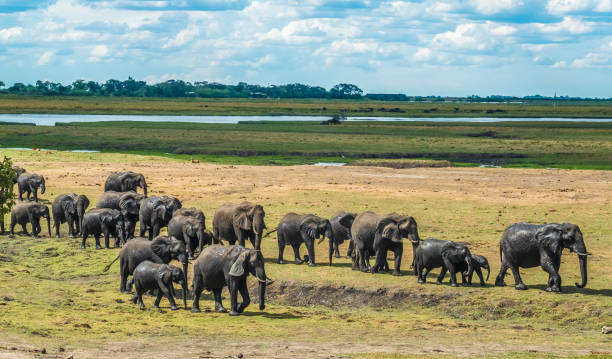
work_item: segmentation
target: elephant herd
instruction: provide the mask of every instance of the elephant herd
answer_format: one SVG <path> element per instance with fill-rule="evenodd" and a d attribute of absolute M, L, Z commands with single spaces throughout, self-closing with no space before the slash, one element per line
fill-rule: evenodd
<path fill-rule="evenodd" d="M 457 286 L 456 274 L 461 273 L 462 283 L 471 284 L 473 272 L 477 273 L 481 285 L 486 285 L 481 269 L 486 269 L 488 281 L 490 267 L 486 257 L 471 253 L 466 244 L 429 238 L 421 241 L 416 220 L 410 215 L 394 213 L 383 215 L 367 211 L 362 213 L 338 212 L 329 219 L 310 214 L 287 213 L 276 228 L 266 233 L 265 212 L 261 205 L 245 201 L 239 204 L 225 203 L 214 212 L 212 233 L 206 228 L 204 212 L 196 208 L 182 208 L 181 200 L 168 196 L 147 196 L 147 184 L 143 175 L 129 171 L 110 173 L 95 208 L 86 211 L 90 203 L 86 195 L 62 194 L 55 198 L 52 205 L 55 235 L 60 237 L 60 224 L 68 222 L 68 236 L 73 238 L 79 235 L 82 239 L 81 247 L 85 249 L 88 236 L 95 237 L 96 249 L 101 249 L 100 237 L 104 236 L 106 248 L 110 248 L 110 238 L 114 237 L 114 247 L 122 247 L 117 258 L 106 267 L 105 272 L 118 259 L 120 260 L 121 292 L 130 292 L 133 284 L 136 290 L 133 301 L 143 307 L 142 293 L 157 289 L 156 307 L 164 293 L 175 310 L 173 283 L 182 284 L 184 304 L 186 308 L 188 263 L 195 258 L 193 280 L 193 312 L 199 312 L 199 298 L 204 288 L 213 292 L 216 312 L 227 312 L 221 302 L 221 289 L 228 285 L 231 299 L 230 315 L 239 315 L 251 303 L 245 280 L 249 273 L 258 279 L 260 309 L 265 308 L 265 287 L 271 283 L 265 272 L 261 247 L 262 239 L 277 231 L 278 253 L 277 263 L 284 264 L 284 246 L 292 246 L 295 264 L 315 265 L 315 243 L 329 239 L 328 262 L 332 265 L 332 257 L 340 257 L 339 246 L 346 241 L 350 242 L 347 257 L 352 259 L 352 269 L 372 273 L 389 272 L 388 252 L 393 252 L 393 275 L 402 275 L 401 267 L 404 239 L 411 243 L 413 255 L 411 266 L 419 283 L 425 283 L 428 273 L 435 268 L 442 268 L 436 282 L 440 283 L 448 270 L 451 286 Z M 562 251 L 567 248 L 578 255 L 582 279 L 576 286 L 582 289 L 587 283 L 587 250 L 579 227 L 571 223 L 535 225 L 521 222 L 510 225 L 503 234 L 500 244 L 501 268 L 494 285 L 503 286 L 506 272 L 509 268 L 514 276 L 516 289 L 526 289 L 518 269 L 540 266 L 550 275 L 546 291 L 560 292 L 561 288 L 559 269 Z M 30 173 L 15 166 L 14 182 L 18 184 L 20 201 L 11 211 L 10 237 L 14 234 L 15 224 L 21 224 L 25 235 L 30 222 L 34 238 L 41 232 L 40 218 L 45 218 L 51 236 L 50 214 L 48 206 L 38 203 L 37 191 L 45 192 L 44 176 Z M 172 259 L 182 263 L 183 269 L 168 264 Z M 300 249 L 303 243 L 308 254 L 300 257 Z M 168 236 L 159 236 L 162 227 L 167 227 Z M 135 223 L 139 223 L 139 238 L 135 237 Z M 254 249 L 244 248 L 248 239 Z M 238 292 L 242 298 L 242 304 L 237 301 Z M 139 186 L 145 194 L 136 192 Z M 27 192 L 26 201 L 21 198 Z M 374 264 L 369 263 L 374 256 Z"/>

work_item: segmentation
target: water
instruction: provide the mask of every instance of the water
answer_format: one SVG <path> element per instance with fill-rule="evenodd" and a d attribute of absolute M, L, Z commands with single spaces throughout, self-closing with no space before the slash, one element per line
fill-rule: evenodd
<path fill-rule="evenodd" d="M 321 121 L 330 119 L 330 116 L 177 116 L 155 115 L 76 115 L 54 114 L 0 114 L 0 122 L 23 123 L 30 123 L 39 126 L 53 126 L 58 122 L 90 122 L 113 121 L 135 121 L 158 122 L 179 122 L 202 123 L 213 123 L 236 124 L 241 121 Z M 442 117 L 434 118 L 399 118 L 377 117 L 348 117 L 347 121 L 417 121 L 440 122 L 495 122 L 508 121 L 512 122 L 525 121 L 560 121 L 567 122 L 571 121 L 588 122 L 612 122 L 612 119 L 570 118 L 493 118 L 489 117 L 471 118 L 446 118 Z"/>
<path fill-rule="evenodd" d="M 336 162 L 317 162 L 319 163 L 315 163 L 314 166 L 342 166 L 346 165 L 346 163 Z"/>

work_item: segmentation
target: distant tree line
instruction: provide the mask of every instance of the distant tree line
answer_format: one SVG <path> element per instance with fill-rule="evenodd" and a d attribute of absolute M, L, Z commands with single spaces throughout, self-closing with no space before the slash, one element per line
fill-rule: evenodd
<path fill-rule="evenodd" d="M 336 85 L 328 90 L 322 87 L 296 83 L 292 84 L 263 86 L 240 82 L 235 85 L 229 85 L 216 82 L 188 82 L 180 80 L 169 80 L 154 84 L 148 84 L 144 81 L 139 81 L 130 77 L 124 81 L 110 79 L 102 83 L 94 81 L 77 80 L 70 84 L 66 85 L 59 83 L 38 80 L 35 84 L 26 84 L 18 82 L 8 87 L 0 80 L 0 94 L 11 94 L 49 96 L 115 96 L 138 97 L 162 97 L 179 98 L 183 97 L 206 98 L 246 98 L 339 99 L 366 99 L 383 101 L 444 102 L 466 101 L 471 102 L 483 102 L 488 101 L 505 102 L 521 100 L 594 100 L 589 98 L 562 96 L 546 96 L 536 95 L 521 97 L 497 95 L 482 97 L 475 95 L 464 97 L 418 96 L 408 96 L 404 94 L 364 94 L 363 90 L 354 84 L 342 83 Z"/>

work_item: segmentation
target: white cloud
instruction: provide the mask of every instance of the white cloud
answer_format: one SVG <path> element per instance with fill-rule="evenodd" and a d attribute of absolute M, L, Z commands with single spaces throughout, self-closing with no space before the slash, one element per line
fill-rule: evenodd
<path fill-rule="evenodd" d="M 413 59 L 417 60 L 418 61 L 426 61 L 430 59 L 432 55 L 432 53 L 430 49 L 426 48 L 419 48 L 413 55 Z"/>
<path fill-rule="evenodd" d="M 165 48 L 179 47 L 184 45 L 188 43 L 198 35 L 199 35 L 199 28 L 196 26 L 190 26 L 180 31 L 173 39 L 168 39 L 162 47 Z"/>
<path fill-rule="evenodd" d="M 2 40 L 7 41 L 11 39 L 16 38 L 22 35 L 23 29 L 22 27 L 11 27 L 13 28 L 8 28 L 0 30 L 0 40 Z"/>
<path fill-rule="evenodd" d="M 38 65 L 45 65 L 49 63 L 52 59 L 54 55 L 54 51 L 48 50 L 49 51 L 45 51 L 39 58 L 37 62 Z"/>
<path fill-rule="evenodd" d="M 449 31 L 435 35 L 431 42 L 434 47 L 441 49 L 451 49 L 474 50 L 481 51 L 490 49 L 500 43 L 501 39 L 515 33 L 517 31 L 515 27 L 507 25 L 498 25 L 492 22 L 484 23 L 468 23 L 458 25 L 454 31 Z"/>
<path fill-rule="evenodd" d="M 582 12 L 590 11 L 599 12 L 612 12 L 612 0 L 549 0 L 546 7 L 549 12 L 553 14 L 560 14 Z"/>
<path fill-rule="evenodd" d="M 582 34 L 591 32 L 592 28 L 592 23 L 584 22 L 580 19 L 576 17 L 565 16 L 561 22 L 548 24 L 536 24 L 536 27 L 539 28 L 542 32 L 549 33 L 559 33 Z"/>
<path fill-rule="evenodd" d="M 92 48 L 90 52 L 90 56 L 88 59 L 89 62 L 97 62 L 101 60 L 101 58 L 108 56 L 109 52 L 109 50 L 108 46 L 104 45 L 97 45 Z"/>
<path fill-rule="evenodd" d="M 503 11 L 509 10 L 524 4 L 523 1 L 515 0 L 470 0 L 469 3 L 480 13 L 487 15 L 496 14 Z"/>

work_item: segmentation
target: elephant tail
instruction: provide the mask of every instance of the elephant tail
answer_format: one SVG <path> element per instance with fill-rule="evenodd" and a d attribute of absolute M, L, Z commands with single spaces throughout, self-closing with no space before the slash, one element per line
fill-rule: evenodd
<path fill-rule="evenodd" d="M 265 238 L 271 235 L 272 233 L 277 232 L 278 228 L 278 227 L 272 230 L 267 232 L 262 238 Z"/>
<path fill-rule="evenodd" d="M 500 262 L 501 264 L 503 259 L 502 256 L 502 247 L 500 243 L 499 253 L 500 257 Z"/>
<path fill-rule="evenodd" d="M 102 270 L 104 271 L 102 272 L 107 272 L 110 268 L 117 260 L 118 258 L 119 260 L 120 256 L 118 256 Z"/>

